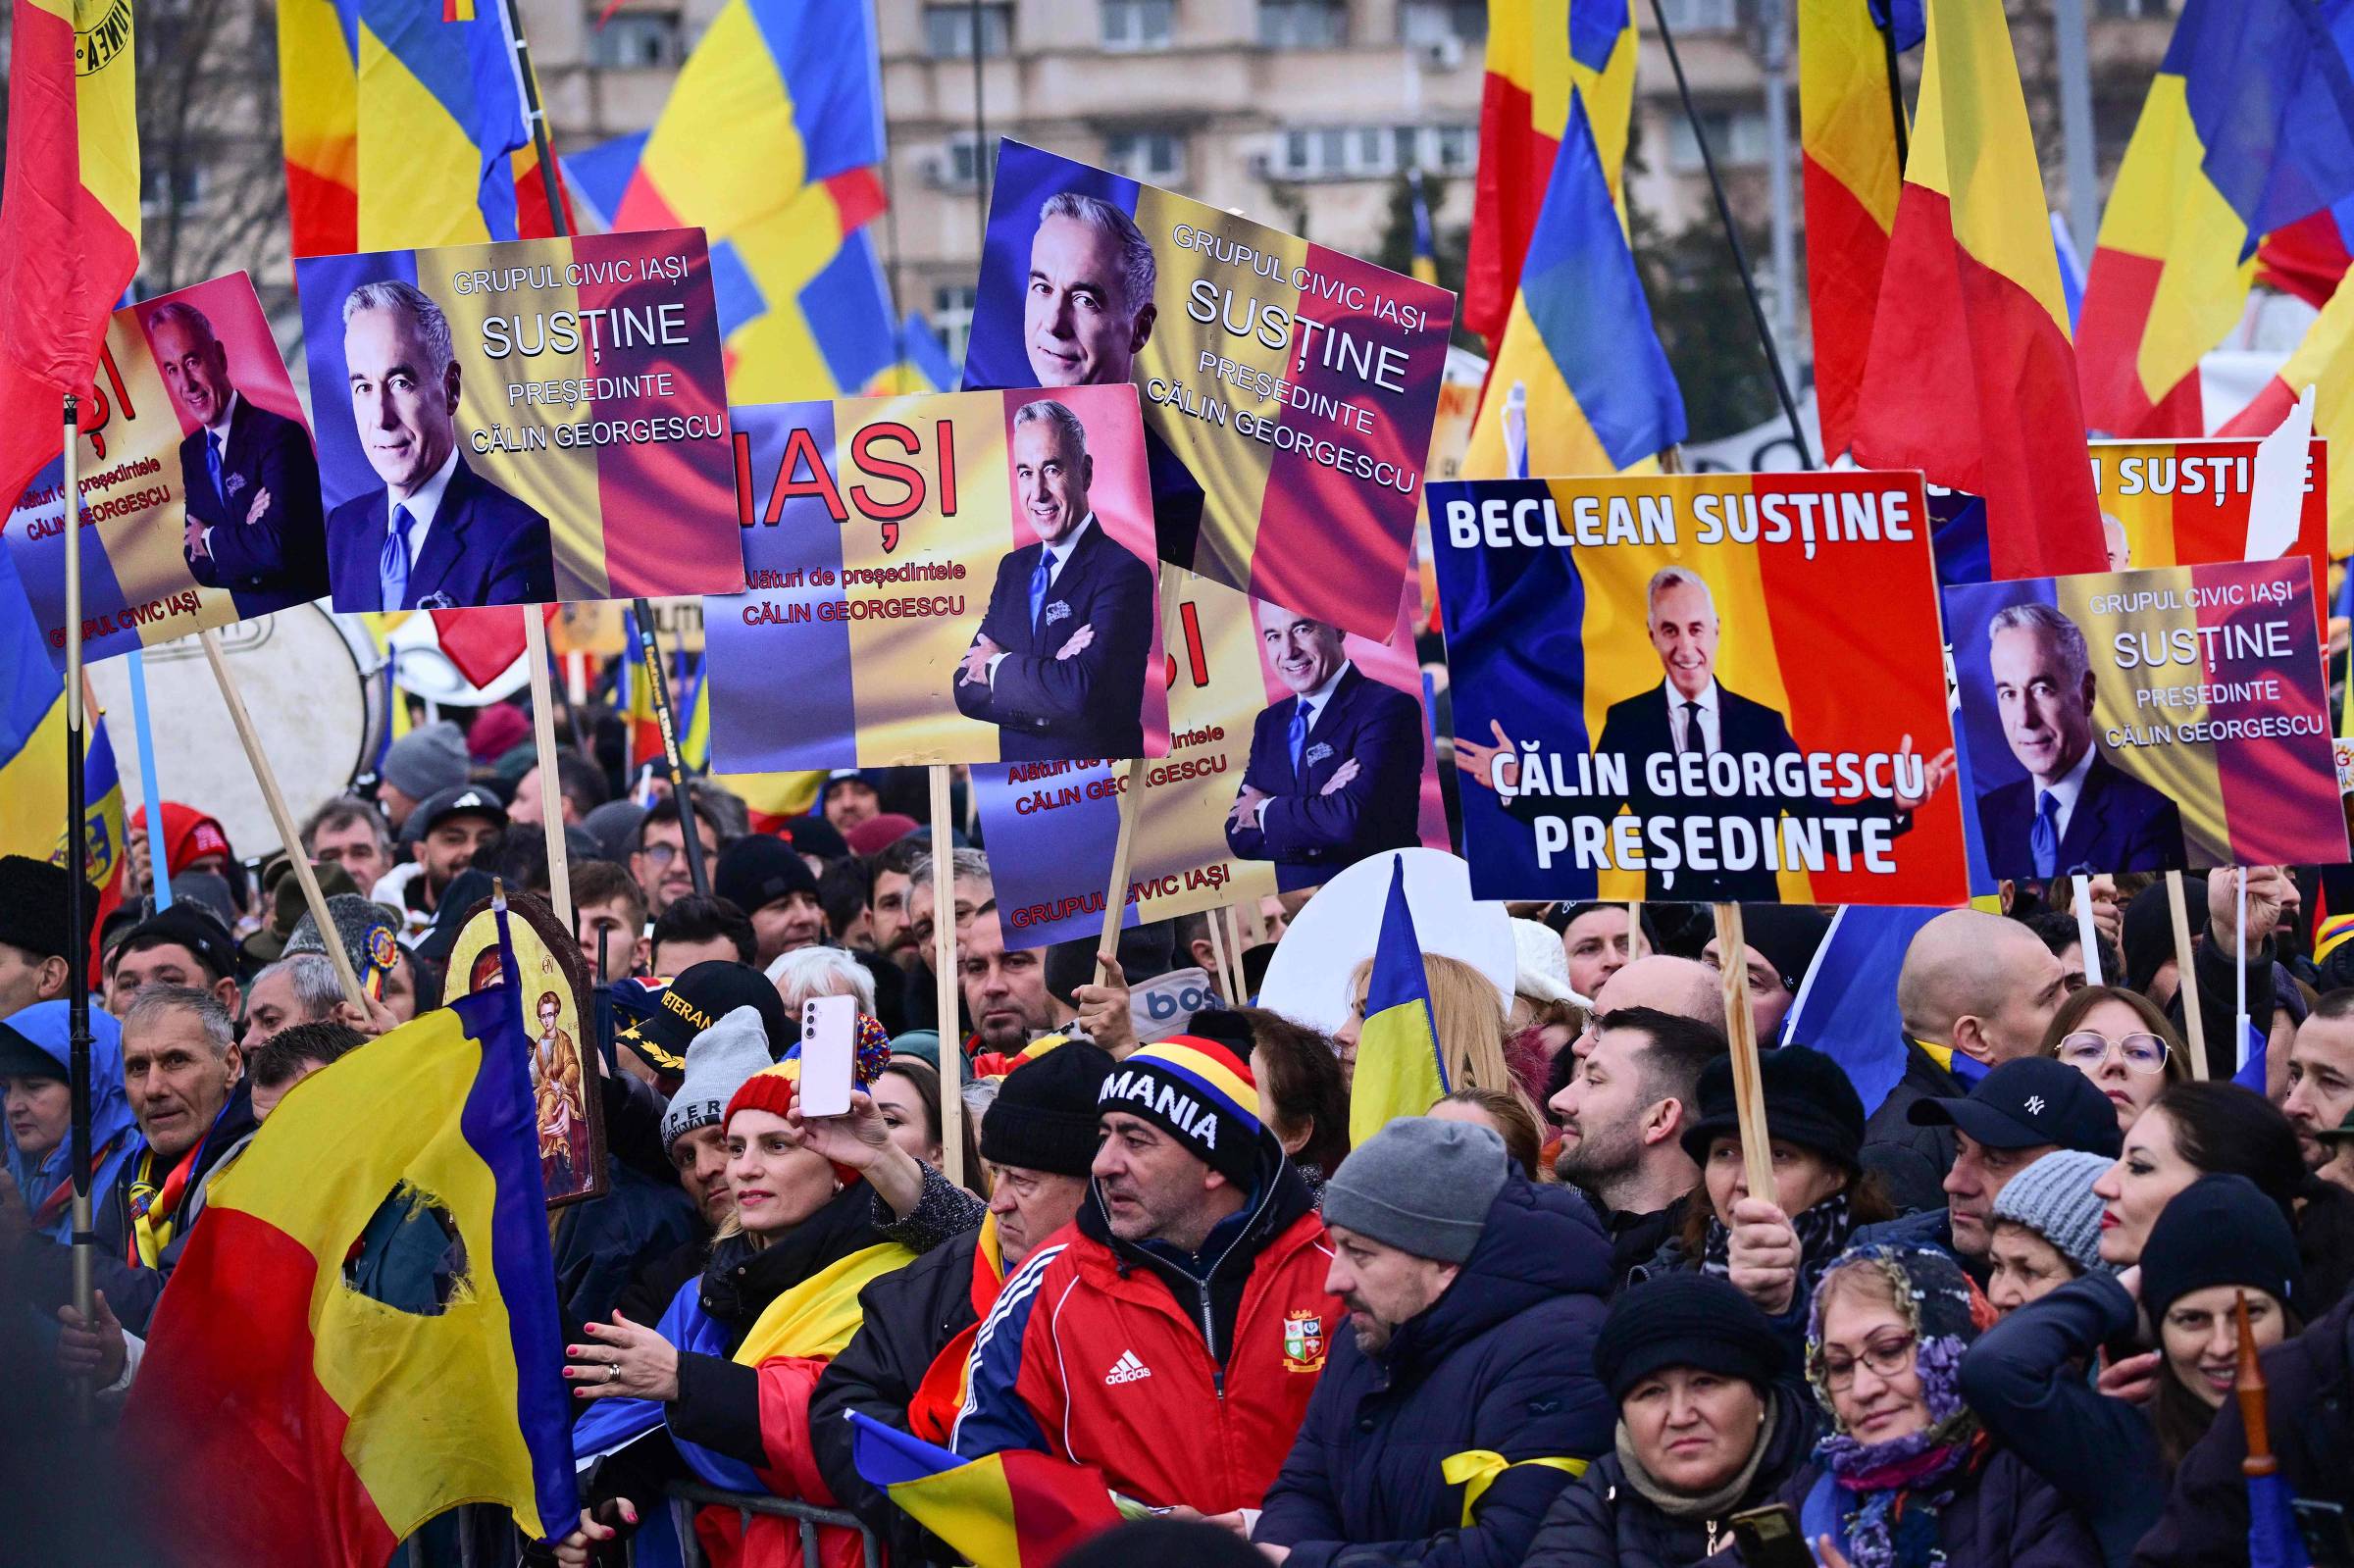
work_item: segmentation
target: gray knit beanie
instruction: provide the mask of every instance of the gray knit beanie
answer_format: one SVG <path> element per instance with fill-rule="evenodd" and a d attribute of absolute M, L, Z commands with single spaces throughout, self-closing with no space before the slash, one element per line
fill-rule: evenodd
<path fill-rule="evenodd" d="M 2104 1201 L 2092 1193 L 2093 1183 L 2116 1162 L 2103 1154 L 2060 1149 L 2039 1158 L 2013 1177 L 2001 1189 L 1992 1206 L 1992 1220 L 2017 1224 L 2047 1240 L 2081 1272 L 2112 1272 L 2099 1256 L 2100 1221 Z"/>
<path fill-rule="evenodd" d="M 337 893 L 327 898 L 327 906 L 346 955 L 356 971 L 365 974 L 364 965 L 391 955 L 385 943 L 397 938 L 401 924 L 385 907 L 356 893 Z M 306 910 L 296 921 L 284 946 L 282 956 L 328 951 L 312 915 Z M 382 941 L 374 935 L 380 930 L 385 934 Z"/>
<path fill-rule="evenodd" d="M 417 728 L 388 746 L 380 772 L 384 780 L 418 801 L 468 782 L 470 762 L 464 733 L 454 722 L 439 721 Z"/>
<path fill-rule="evenodd" d="M 1469 1257 L 1479 1239 L 1488 1211 L 1509 1178 L 1509 1161 L 1502 1138 L 1486 1126 L 1420 1117 L 1396 1118 L 1352 1152 L 1326 1186 L 1323 1200 L 1324 1221 L 1420 1257 L 1458 1265 Z"/>
<path fill-rule="evenodd" d="M 746 1080 L 772 1066 L 767 1034 L 758 1011 L 749 1005 L 735 1008 L 693 1038 L 686 1052 L 682 1083 L 664 1114 L 662 1132 L 665 1148 L 688 1133 L 722 1123 L 728 1103 Z"/>

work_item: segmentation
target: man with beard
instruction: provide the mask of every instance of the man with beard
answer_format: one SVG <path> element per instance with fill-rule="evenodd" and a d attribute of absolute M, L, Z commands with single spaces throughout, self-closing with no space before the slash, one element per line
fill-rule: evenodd
<path fill-rule="evenodd" d="M 1723 1033 L 1708 1025 L 1648 1007 L 1629 1007 L 1600 1015 L 1592 1050 L 1585 1054 L 1572 1081 L 1549 1103 L 1563 1126 L 1556 1172 L 1593 1196 L 1611 1239 L 1613 1291 L 1681 1226 L 1686 1202 L 1701 1184 L 1701 1170 L 1681 1146 L 1682 1134 L 1698 1117 L 1698 1085 L 1705 1066 L 1728 1050 Z"/>
<path fill-rule="evenodd" d="M 1012 949 L 1005 947 L 998 911 L 993 900 L 976 913 L 958 945 L 959 981 L 966 1012 L 975 1028 L 976 1055 L 994 1052 L 1009 1057 L 1019 1052 L 1035 1036 L 1064 1027 L 1075 1017 L 1075 1008 L 1055 996 L 1047 986 L 1044 948 Z"/>
<path fill-rule="evenodd" d="M 454 878 L 471 867 L 476 854 L 493 842 L 508 825 L 507 814 L 494 793 L 486 787 L 470 784 L 448 789 L 420 804 L 410 821 L 415 828 L 415 865 L 397 869 L 377 885 L 373 898 L 406 910 L 413 935 L 430 928 Z"/>
<path fill-rule="evenodd" d="M 1326 1568 L 1345 1555 L 1367 1551 L 1387 1562 L 1519 1563 L 1553 1501 L 1584 1462 L 1611 1450 L 1616 1411 L 1594 1371 L 1593 1352 L 1612 1280 L 1609 1242 L 1577 1194 L 1529 1183 L 1510 1166 L 1502 1138 L 1489 1127 L 1416 1117 L 1396 1119 L 1352 1152 L 1324 1190 L 1324 1215 L 1333 1253 L 1325 1284 L 1348 1306 L 1351 1338 L 1335 1345 L 1284 1468 L 1250 1535 L 1262 1550 L 1305 1568 Z M 1472 1452 L 1499 1454 L 1505 1463 L 1468 1517 L 1457 1476 L 1432 1458 Z"/>

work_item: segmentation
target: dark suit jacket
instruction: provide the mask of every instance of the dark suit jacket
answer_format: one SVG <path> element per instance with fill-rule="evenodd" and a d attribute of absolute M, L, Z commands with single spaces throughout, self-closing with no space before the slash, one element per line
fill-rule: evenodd
<path fill-rule="evenodd" d="M 239 395 L 224 444 L 222 490 L 216 490 L 207 464 L 208 432 L 201 429 L 182 439 L 179 448 L 182 492 L 188 517 L 211 531 L 208 555 L 189 555 L 190 570 L 200 583 L 271 600 L 269 605 L 239 606 L 240 614 L 256 614 L 283 603 L 318 599 L 328 592 L 326 542 L 316 459 L 308 433 L 298 422 L 258 407 Z M 256 495 L 266 489 L 270 505 L 250 523 L 245 520 Z"/>
<path fill-rule="evenodd" d="M 1001 756 L 1006 761 L 1136 758 L 1144 751 L 1141 714 L 1146 671 L 1152 640 L 1153 580 L 1151 569 L 1108 536 L 1100 518 L 1081 536 L 1047 594 L 1036 637 L 1030 625 L 1029 583 L 1045 546 L 1033 542 L 1001 558 L 980 632 L 1006 652 L 990 683 L 970 683 L 951 673 L 951 696 L 965 716 L 1001 727 Z M 1094 638 L 1085 652 L 1059 660 L 1055 653 L 1081 626 L 1093 627 Z"/>
<path fill-rule="evenodd" d="M 2097 749 L 2058 848 L 2056 875 L 2180 870 L 2185 864 L 2179 808 L 2158 789 L 2120 771 Z M 1980 796 L 1976 805 L 1989 873 L 1998 878 L 2036 877 L 2030 839 L 2035 808 L 2033 781 L 2022 778 Z"/>
<path fill-rule="evenodd" d="M 473 472 L 461 455 L 426 535 L 424 548 L 413 564 L 401 606 L 380 605 L 379 563 L 387 526 L 388 491 L 382 487 L 340 505 L 328 517 L 328 544 L 337 611 L 464 607 L 551 601 L 556 597 L 548 522 L 526 504 Z"/>
<path fill-rule="evenodd" d="M 1317 885 L 1367 855 L 1418 845 L 1419 787 L 1423 753 L 1421 708 L 1407 693 L 1365 677 L 1352 665 L 1345 668 L 1329 701 L 1315 719 L 1303 751 L 1304 771 L 1294 774 L 1287 734 L 1300 698 L 1291 696 L 1261 711 L 1255 720 L 1244 784 L 1270 796 L 1257 826 L 1227 827 L 1228 845 L 1239 858 L 1275 861 L 1279 889 Z M 1359 769 L 1353 782 L 1328 794 L 1322 792 L 1333 774 L 1353 759 Z"/>
<path fill-rule="evenodd" d="M 1757 817 L 1897 815 L 1883 803 L 1868 801 L 1854 808 L 1802 795 L 1666 797 L 1652 791 L 1645 777 L 1645 760 L 1654 753 L 1674 754 L 1663 683 L 1610 707 L 1594 753 L 1623 755 L 1628 767 L 1628 789 L 1624 796 L 1514 797 L 1509 809 L 1523 821 L 1542 815 L 1600 816 L 1606 826 L 1627 806 L 1639 816 L 1738 815 Z M 1681 901 L 1774 902 L 1778 897 L 1775 873 L 1763 867 L 1738 872 L 1646 871 L 1646 897 Z M 1719 750 L 1736 755 L 1758 753 L 1772 757 L 1799 752 L 1782 714 L 1735 693 L 1718 682 Z M 1910 820 L 1898 815 L 1900 832 Z"/>

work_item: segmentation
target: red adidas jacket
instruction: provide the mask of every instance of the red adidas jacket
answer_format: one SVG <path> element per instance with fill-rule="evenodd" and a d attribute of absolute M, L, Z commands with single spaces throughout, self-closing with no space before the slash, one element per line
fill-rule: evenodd
<path fill-rule="evenodd" d="M 975 1339 L 965 1402 L 951 1443 L 967 1459 L 1008 1448 L 1030 1448 L 1098 1468 L 1114 1491 L 1153 1506 L 1187 1505 L 1208 1514 L 1258 1506 L 1289 1453 L 1345 1310 L 1323 1288 L 1332 1252 L 1304 1185 L 1286 1163 L 1234 1245 L 1254 1249 L 1221 1367 L 1205 1340 L 1206 1293 L 1185 1302 L 1136 1249 L 1108 1239 L 1092 1192 L 1078 1221 L 1042 1245 L 1010 1280 Z"/>

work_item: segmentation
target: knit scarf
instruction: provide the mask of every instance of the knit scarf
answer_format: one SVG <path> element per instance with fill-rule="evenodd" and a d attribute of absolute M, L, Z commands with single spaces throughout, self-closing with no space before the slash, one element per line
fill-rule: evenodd
<path fill-rule="evenodd" d="M 1710 1492 L 1696 1495 L 1675 1491 L 1653 1477 L 1638 1458 L 1623 1420 L 1615 1427 L 1615 1451 L 1629 1487 L 1670 1518 L 1711 1520 L 1720 1517 L 1749 1493 L 1782 1418 L 1779 1396 L 1768 1391 L 1766 1414 L 1746 1462 L 1724 1485 Z"/>
<path fill-rule="evenodd" d="M 1791 1222 L 1802 1248 L 1795 1301 L 1803 1303 L 1811 1299 L 1824 1270 L 1844 1252 L 1855 1226 L 1848 1192 L 1842 1189 L 1791 1218 Z M 1729 1231 L 1720 1221 L 1711 1218 L 1705 1239 L 1702 1265 L 1704 1272 L 1721 1277 L 1729 1275 Z"/>
<path fill-rule="evenodd" d="M 1940 1542 L 1940 1514 L 1964 1482 L 1979 1469 L 1990 1454 L 1991 1440 L 1967 1409 L 1933 1427 L 1884 1443 L 1867 1444 L 1837 1434 L 1821 1441 L 1815 1453 L 1855 1506 L 1845 1519 L 1846 1551 L 1853 1568 L 1935 1568 L 1946 1561 Z"/>

